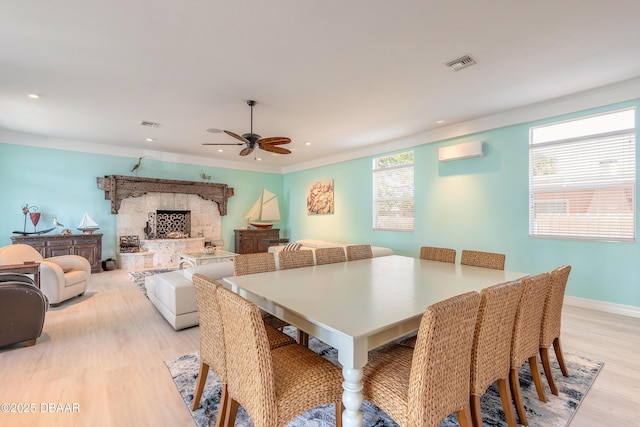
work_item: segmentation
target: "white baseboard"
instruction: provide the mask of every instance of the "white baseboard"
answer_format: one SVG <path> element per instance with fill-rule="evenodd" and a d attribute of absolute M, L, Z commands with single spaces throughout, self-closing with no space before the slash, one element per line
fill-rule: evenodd
<path fill-rule="evenodd" d="M 636 318 L 640 318 L 640 307 L 607 302 L 584 298 L 565 295 L 564 300 L 565 304 L 579 307 L 601 311 L 609 313 L 627 316 Z"/>

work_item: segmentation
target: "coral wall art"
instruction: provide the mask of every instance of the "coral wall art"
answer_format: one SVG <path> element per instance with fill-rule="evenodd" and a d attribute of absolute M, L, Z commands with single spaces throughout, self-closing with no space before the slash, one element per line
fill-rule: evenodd
<path fill-rule="evenodd" d="M 327 180 L 319 181 L 307 184 L 307 214 L 313 215 L 334 214 L 334 183 L 332 178 Z"/>

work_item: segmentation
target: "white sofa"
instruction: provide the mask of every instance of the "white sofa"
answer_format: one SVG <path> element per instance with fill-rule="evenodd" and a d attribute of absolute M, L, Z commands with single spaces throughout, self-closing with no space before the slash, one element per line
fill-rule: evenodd
<path fill-rule="evenodd" d="M 314 263 L 315 261 L 315 249 L 321 248 L 338 247 L 342 247 L 345 251 L 345 258 L 346 256 L 346 247 L 354 243 L 344 243 L 330 242 L 321 240 L 309 239 L 302 239 L 295 242 L 301 245 L 300 250 L 312 250 L 314 253 Z M 392 249 L 383 247 L 372 246 L 372 253 L 374 257 L 393 255 Z M 268 251 L 275 254 L 276 260 L 276 266 L 278 262 L 278 252 L 282 251 L 287 245 L 281 245 L 279 246 L 272 246 L 268 248 Z"/>
<path fill-rule="evenodd" d="M 178 330 L 197 325 L 199 323 L 194 290 L 192 280 L 192 275 L 198 273 L 224 284 L 222 278 L 234 275 L 233 260 L 224 260 L 220 262 L 202 265 L 146 277 L 145 282 L 148 297 L 156 308 L 174 329 Z M 320 247 L 345 247 L 350 244 L 333 243 L 316 240 L 300 240 L 302 250 L 314 250 Z M 373 257 L 392 255 L 393 251 L 388 248 L 372 247 Z M 279 268 L 277 253 L 285 246 L 274 246 L 269 248 L 269 252 L 275 253 L 276 268 Z"/>

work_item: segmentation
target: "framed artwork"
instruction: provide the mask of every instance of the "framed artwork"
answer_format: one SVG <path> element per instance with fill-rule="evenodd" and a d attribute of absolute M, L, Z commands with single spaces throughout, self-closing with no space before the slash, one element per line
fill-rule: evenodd
<path fill-rule="evenodd" d="M 327 180 L 319 181 L 307 184 L 307 215 L 315 215 L 334 214 L 334 183 L 332 178 Z"/>

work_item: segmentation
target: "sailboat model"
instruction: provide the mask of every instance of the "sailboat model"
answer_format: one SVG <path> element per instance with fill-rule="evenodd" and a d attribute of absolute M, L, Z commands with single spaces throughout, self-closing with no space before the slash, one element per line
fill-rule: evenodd
<path fill-rule="evenodd" d="M 245 217 L 249 224 L 260 229 L 270 229 L 280 218 L 277 195 L 273 194 L 264 188 L 262 194 Z"/>
<path fill-rule="evenodd" d="M 99 225 L 92 220 L 89 216 L 87 212 L 85 212 L 80 223 L 77 228 L 77 229 L 81 231 L 85 234 L 90 234 L 92 233 L 99 228 Z"/>

